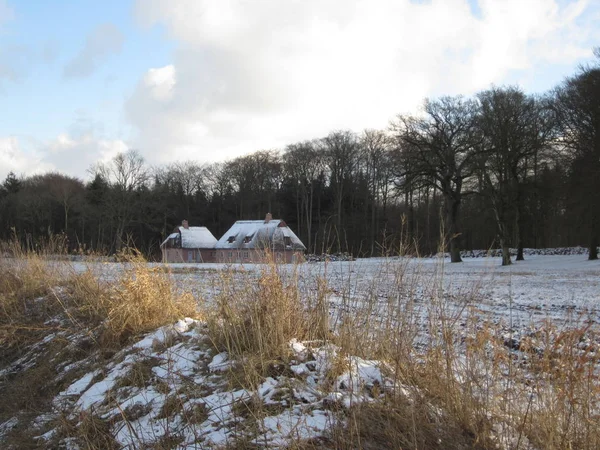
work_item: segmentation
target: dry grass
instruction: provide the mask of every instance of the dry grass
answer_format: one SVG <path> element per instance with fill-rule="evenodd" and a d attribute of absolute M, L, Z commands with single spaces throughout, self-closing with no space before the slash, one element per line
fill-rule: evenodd
<path fill-rule="evenodd" d="M 90 270 L 70 277 L 67 283 L 69 294 L 63 305 L 68 311 L 73 322 L 83 322 L 101 327 L 100 339 L 103 345 L 121 346 L 131 337 L 154 330 L 163 325 L 172 323 L 183 317 L 198 317 L 197 300 L 190 293 L 178 291 L 166 270 L 148 267 L 147 263 L 138 253 L 130 256 L 120 277 L 113 282 L 103 282 Z"/>
<path fill-rule="evenodd" d="M 46 251 L 41 253 L 22 250 L 13 242 L 10 253 L 14 257 L 0 260 L 0 336 L 10 336 L 12 328 L 31 325 L 31 300 L 43 297 L 43 305 L 37 307 L 34 316 L 42 310 L 46 319 L 59 311 L 65 311 L 73 326 L 80 327 L 101 325 L 103 330 L 102 337 L 107 342 L 123 344 L 129 337 L 150 331 L 184 317 L 197 317 L 197 300 L 189 293 L 177 291 L 167 270 L 157 268 L 150 268 L 139 252 L 132 251 L 121 256 L 126 262 L 121 276 L 116 280 L 109 282 L 103 281 L 90 270 L 77 274 L 67 263 L 49 259 L 45 252 L 55 251 L 56 244 Z"/>
<path fill-rule="evenodd" d="M 25 319 L 28 314 L 27 307 L 27 302 L 47 294 L 54 283 L 62 281 L 62 277 L 57 269 L 41 256 L 31 253 L 24 253 L 13 259 L 0 259 L 0 324 L 5 325 L 17 323 Z"/>
<path fill-rule="evenodd" d="M 342 430 L 334 429 L 331 438 L 332 448 L 378 448 L 569 449 L 600 449 L 600 382 L 598 378 L 600 363 L 597 328 L 592 321 L 576 320 L 562 331 L 550 324 L 531 338 L 521 340 L 517 351 L 506 342 L 506 329 L 502 324 L 492 323 L 475 307 L 481 299 L 480 286 L 475 285 L 464 291 L 462 304 L 445 296 L 441 288 L 445 271 L 441 265 L 435 278 L 425 280 L 418 270 L 408 274 L 400 263 L 383 267 L 364 294 L 357 300 L 345 295 L 354 287 L 349 277 L 347 289 L 340 293 L 342 308 L 332 341 L 342 348 L 339 356 L 354 355 L 387 362 L 388 374 L 397 383 L 412 392 L 411 399 L 393 390 L 375 398 L 372 403 L 355 406 L 343 413 L 346 419 Z M 414 294 L 416 286 L 430 286 L 428 300 L 417 307 Z M 421 328 L 421 334 L 429 337 L 426 347 L 416 345 L 418 326 L 423 324 L 423 317 L 427 317 L 425 329 Z M 379 286 L 389 284 L 392 279 L 394 295 L 379 297 Z M 342 363 L 332 365 L 332 379 L 345 369 Z"/>
<path fill-rule="evenodd" d="M 115 388 L 124 387 L 132 387 L 143 388 L 151 384 L 151 380 L 153 376 L 152 368 L 158 365 L 161 361 L 156 358 L 144 358 L 136 361 L 130 366 L 126 375 L 120 379 Z"/>
<path fill-rule="evenodd" d="M 101 418 L 92 412 L 88 411 L 83 411 L 76 420 L 69 420 L 63 416 L 60 426 L 61 437 L 66 437 L 72 444 L 76 444 L 78 448 L 89 450 L 116 450 L 122 448 L 112 435 L 111 422 Z"/>
<path fill-rule="evenodd" d="M 346 369 L 346 357 L 352 355 L 386 362 L 386 375 L 395 382 L 395 387 L 385 390 L 373 389 L 371 401 L 347 408 L 332 406 L 332 410 L 340 420 L 323 438 L 291 442 L 290 448 L 374 449 L 379 448 L 425 449 L 509 449 L 590 450 L 600 448 L 600 399 L 598 331 L 593 321 L 575 320 L 571 326 L 559 329 L 549 324 L 515 343 L 506 343 L 506 327 L 489 321 L 475 308 L 480 296 L 478 285 L 463 293 L 463 304 L 445 296 L 442 289 L 444 273 L 443 264 L 434 278 L 425 278 L 418 270 L 408 272 L 403 261 L 388 261 L 359 297 L 354 295 L 356 278 L 348 272 L 346 289 L 335 293 L 340 313 L 335 322 L 329 322 L 329 302 L 332 292 L 323 276 L 302 284 L 297 271 L 283 273 L 277 264 L 266 264 L 256 276 L 223 270 L 214 307 L 203 307 L 211 343 L 217 352 L 226 351 L 236 362 L 227 374 L 231 388 L 254 388 L 268 376 L 291 375 L 288 371 L 291 338 L 336 344 L 339 351 L 328 376 L 332 381 Z M 167 270 L 150 268 L 138 254 L 128 254 L 122 276 L 108 284 L 89 271 L 78 274 L 68 273 L 38 254 L 21 253 L 18 258 L 0 261 L 0 340 L 4 365 L 12 361 L 26 342 L 35 342 L 48 328 L 47 319 L 59 313 L 65 315 L 61 327 L 75 331 L 88 330 L 93 348 L 119 348 L 132 337 L 187 316 L 196 316 L 198 300 L 178 290 Z M 18 380 L 5 380 L 0 386 L 2 419 L 44 403 L 42 397 L 50 398 L 58 389 L 40 382 L 45 377 L 51 378 L 52 366 L 41 366 Z M 107 423 L 87 412 L 75 427 L 71 424 L 64 429 L 84 448 L 116 448 Z M 180 413 L 189 424 L 200 424 L 208 417 L 204 406 L 184 412 L 184 398 L 173 394 L 162 409 L 165 418 Z M 238 416 L 258 419 L 276 413 L 253 399 L 236 405 Z M 144 386 L 152 376 L 151 365 L 135 366 L 124 384 Z M 242 429 L 231 448 L 256 448 L 255 434 Z M 167 436 L 154 448 L 168 448 L 179 442 L 179 436 Z M 417 302 L 417 289 L 426 285 L 426 301 Z M 23 395 L 31 384 L 40 386 L 40 390 L 31 390 L 32 396 Z M 418 345 L 418 335 L 430 337 L 426 345 Z M 132 421 L 140 411 L 127 411 L 125 415 Z M 381 286 L 389 286 L 389 292 L 381 294 Z"/>
<path fill-rule="evenodd" d="M 347 412 L 346 425 L 338 429 L 334 429 L 332 433 L 332 440 L 336 449 L 359 449 L 372 450 L 384 448 L 414 450 L 422 449 L 439 450 L 481 450 L 489 448 L 478 443 L 473 435 L 469 435 L 455 418 L 445 414 L 438 408 L 433 407 L 430 401 L 426 399 L 416 402 L 408 401 L 404 399 L 396 399 L 393 401 L 356 405 Z"/>
<path fill-rule="evenodd" d="M 600 362 L 594 331 L 589 323 L 578 328 L 566 330 L 559 330 L 549 325 L 536 343 L 526 343 L 523 349 L 529 357 L 527 370 L 532 376 L 529 407 L 525 414 L 521 413 L 523 431 L 534 445 L 550 449 L 573 448 L 590 450 L 600 448 L 600 384 L 598 378 L 598 369 Z"/>
<path fill-rule="evenodd" d="M 296 274 L 284 279 L 278 272 L 278 265 L 271 263 L 264 266 L 255 283 L 246 283 L 241 287 L 235 282 L 234 273 L 224 273 L 216 308 L 207 312 L 209 335 L 217 351 L 226 351 L 231 357 L 245 361 L 243 367 L 235 375 L 240 380 L 249 378 L 249 386 L 255 385 L 257 374 L 259 378 L 268 375 L 280 361 L 288 361 L 290 354 L 289 342 L 292 338 L 303 339 L 322 338 L 327 325 L 327 312 L 324 308 L 324 296 L 319 294 L 316 300 L 306 303 L 299 288 Z"/>
<path fill-rule="evenodd" d="M 111 355 L 136 336 L 174 322 L 184 317 L 195 317 L 197 301 L 188 293 L 181 293 L 174 285 L 167 271 L 149 268 L 139 253 L 130 254 L 119 278 L 111 282 L 103 281 L 91 271 L 76 274 L 68 262 L 55 257 L 56 248 L 52 247 L 47 251 L 23 251 L 14 243 L 3 245 L 10 250 L 11 257 L 0 259 L 0 362 L 3 369 L 13 368 L 0 381 L 0 420 L 19 416 L 19 428 L 5 437 L 5 443 L 13 443 L 18 448 L 25 448 L 33 441 L 26 423 L 50 407 L 50 402 L 72 377 L 58 369 L 66 362 L 87 358 L 96 354 L 95 360 L 102 361 L 102 355 Z M 90 412 L 85 412 L 76 425 L 65 423 L 62 428 L 85 449 L 118 448 L 106 423 Z M 147 383 L 151 374 L 148 363 L 133 367 L 129 376 L 131 383 L 142 386 Z M 81 350 L 69 340 L 74 336 L 87 346 Z M 19 358 L 25 358 L 21 364 Z"/>
<path fill-rule="evenodd" d="M 374 396 L 373 402 L 337 412 L 345 419 L 343 428 L 334 428 L 320 445 L 333 448 L 548 449 L 600 449 L 600 384 L 597 377 L 600 353 L 592 344 L 582 349 L 582 342 L 598 342 L 592 325 L 574 325 L 567 330 L 548 329 L 536 345 L 524 340 L 517 352 L 506 343 L 506 327 L 489 322 L 476 306 L 481 299 L 481 286 L 476 284 L 463 290 L 460 302 L 443 294 L 444 268 L 441 263 L 434 278 L 425 279 L 419 271 L 407 272 L 405 262 L 389 261 L 361 297 L 351 296 L 355 280 L 349 272 L 346 289 L 336 293 L 342 311 L 333 324 L 329 324 L 327 300 L 331 292 L 323 278 L 315 279 L 311 293 L 302 290 L 295 276 L 281 277 L 275 265 L 266 266 L 255 283 L 240 280 L 230 273 L 223 276 L 218 306 L 209 317 L 210 335 L 217 350 L 226 352 L 244 364 L 234 365 L 229 374 L 233 387 L 254 389 L 265 377 L 279 375 L 270 371 L 289 356 L 289 339 L 315 339 L 336 344 L 341 349 L 327 376 L 332 380 L 346 369 L 344 357 L 352 355 L 385 361 L 388 374 L 398 385 L 411 390 L 411 398 L 394 391 Z M 417 289 L 424 286 L 428 301 L 415 302 Z M 417 346 L 418 333 L 430 336 L 426 346 Z M 391 284 L 390 295 L 380 295 L 379 287 Z M 309 448 L 309 443 L 296 442 L 297 446 Z"/>
<path fill-rule="evenodd" d="M 130 261 L 130 266 L 125 272 L 117 284 L 112 287 L 105 303 L 106 319 L 106 332 L 109 337 L 122 342 L 129 337 L 153 330 L 163 325 L 175 322 L 183 317 L 197 317 L 197 300 L 189 293 L 179 294 L 165 270 L 148 268 L 146 261 L 139 257 Z"/>

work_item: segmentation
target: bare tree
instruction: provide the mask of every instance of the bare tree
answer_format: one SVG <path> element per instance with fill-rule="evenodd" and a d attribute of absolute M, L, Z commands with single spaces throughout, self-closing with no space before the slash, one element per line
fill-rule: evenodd
<path fill-rule="evenodd" d="M 182 203 L 185 209 L 185 213 L 186 219 L 190 217 L 191 200 L 200 193 L 206 194 L 208 189 L 208 171 L 207 166 L 191 161 L 184 162 L 178 162 L 171 164 L 161 171 L 159 171 L 159 177 L 161 181 L 167 184 L 180 195 Z"/>
<path fill-rule="evenodd" d="M 285 172 L 295 185 L 297 197 L 299 198 L 297 213 L 299 226 L 306 225 L 306 240 L 308 249 L 312 249 L 312 233 L 314 194 L 315 185 L 317 178 L 323 171 L 323 156 L 318 147 L 319 143 L 314 141 L 306 141 L 287 145 L 283 158 Z"/>
<path fill-rule="evenodd" d="M 239 217 L 249 216 L 248 218 L 259 216 L 272 209 L 275 193 L 280 186 L 282 178 L 282 166 L 281 157 L 277 151 L 255 151 L 248 155 L 236 158 L 227 163 L 227 170 L 231 178 L 232 185 L 236 188 L 239 200 Z"/>
<path fill-rule="evenodd" d="M 94 174 L 99 173 L 115 187 L 123 191 L 133 191 L 142 186 L 148 181 L 150 174 L 143 157 L 137 150 L 132 149 L 125 152 L 118 153 L 113 159 L 106 163 L 98 163 L 91 169 Z"/>
<path fill-rule="evenodd" d="M 359 149 L 359 142 L 355 134 L 350 131 L 334 131 L 322 140 L 324 159 L 329 170 L 330 182 L 334 197 L 335 208 L 336 228 L 338 235 L 338 250 L 341 249 L 340 239 L 343 228 L 343 203 L 346 196 L 345 185 L 349 183 L 352 177 L 354 170 L 358 163 Z"/>
<path fill-rule="evenodd" d="M 600 47 L 594 50 L 597 59 L 594 65 L 580 67 L 579 72 L 575 75 L 566 79 L 555 91 L 555 103 L 558 121 L 562 137 L 561 143 L 571 151 L 571 183 L 577 200 L 577 210 L 587 229 L 589 256 L 590 260 L 598 259 L 598 247 L 600 236 Z"/>
<path fill-rule="evenodd" d="M 44 175 L 50 194 L 55 200 L 61 204 L 64 214 L 64 233 L 68 232 L 69 213 L 74 206 L 79 203 L 84 191 L 84 185 L 79 179 L 60 174 L 61 173 L 52 172 Z"/>
<path fill-rule="evenodd" d="M 218 162 L 206 166 L 204 170 L 205 182 L 205 187 L 210 198 L 217 196 L 223 197 L 228 194 L 230 194 L 233 189 L 230 175 L 227 170 L 227 164 Z"/>
<path fill-rule="evenodd" d="M 150 177 L 149 169 L 146 167 L 144 159 L 137 150 L 129 150 L 126 152 L 117 154 L 112 160 L 107 163 L 100 163 L 91 169 L 95 174 L 99 174 L 110 183 L 112 196 L 109 208 L 113 215 L 115 226 L 114 248 L 119 251 L 125 243 L 125 232 L 127 227 L 131 222 L 134 215 L 134 207 L 136 199 L 136 191 L 145 186 Z"/>
<path fill-rule="evenodd" d="M 379 130 L 368 129 L 364 130 L 360 138 L 362 158 L 369 189 L 369 196 L 371 201 L 370 230 L 371 257 L 375 254 L 375 246 L 377 242 L 378 226 L 378 215 L 379 205 L 382 209 L 385 223 L 385 213 L 389 194 L 389 190 L 392 178 L 392 157 L 393 141 L 384 131 Z"/>
<path fill-rule="evenodd" d="M 478 94 L 480 109 L 479 125 L 482 131 L 484 139 L 485 157 L 480 159 L 480 174 L 485 193 L 491 202 L 496 218 L 499 239 L 503 254 L 502 265 L 509 265 L 511 261 L 509 250 L 511 241 L 511 223 L 514 229 L 514 243 L 521 248 L 523 183 L 531 168 L 530 162 L 539 151 L 549 144 L 554 127 L 552 120 L 544 113 L 548 109 L 544 102 L 532 96 L 525 95 L 520 89 L 513 87 L 489 89 Z"/>
<path fill-rule="evenodd" d="M 405 144 L 406 158 L 411 160 L 411 175 L 419 180 L 421 185 L 428 185 L 440 191 L 444 199 L 445 237 L 449 245 L 452 262 L 461 262 L 459 239 L 461 234 L 459 227 L 459 213 L 464 194 L 463 189 L 466 181 L 472 176 L 475 170 L 475 157 L 480 150 L 481 137 L 477 125 L 477 105 L 475 101 L 457 97 L 444 97 L 438 100 L 426 100 L 424 104 L 425 115 L 421 117 L 407 116 L 400 116 L 391 128 Z"/>

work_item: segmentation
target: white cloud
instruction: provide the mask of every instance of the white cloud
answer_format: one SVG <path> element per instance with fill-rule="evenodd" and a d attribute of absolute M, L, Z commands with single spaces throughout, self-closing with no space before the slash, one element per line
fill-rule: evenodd
<path fill-rule="evenodd" d="M 295 140 L 320 136 L 335 128 L 385 127 L 394 114 L 415 110 L 426 96 L 475 92 L 494 83 L 499 84 L 514 70 L 526 71 L 541 63 L 572 63 L 591 53 L 589 37 L 594 31 L 580 29 L 578 22 L 589 9 L 589 1 L 580 0 L 561 7 L 555 0 L 479 0 L 479 14 L 474 15 L 468 0 L 433 0 L 419 4 L 406 0 L 304 0 L 251 2 L 239 0 L 137 0 L 136 17 L 144 25 L 163 24 L 178 44 L 172 65 L 149 70 L 142 78 L 126 106 L 127 117 L 138 131 L 137 146 L 158 160 L 185 158 L 214 160 L 262 148 L 282 146 Z"/>
<path fill-rule="evenodd" d="M 149 93 L 154 100 L 161 101 L 169 101 L 172 97 L 173 89 L 176 83 L 175 70 L 173 65 L 169 65 L 162 68 L 150 69 L 144 77 L 143 80 L 143 86 Z"/>
<path fill-rule="evenodd" d="M 64 173 L 81 178 L 88 178 L 88 170 L 94 164 L 100 161 L 107 162 L 120 152 L 128 150 L 128 145 L 120 139 L 110 139 L 98 138 L 91 131 L 77 136 L 64 133 L 47 142 L 37 142 L 27 139 L 23 140 L 13 136 L 9 137 L 0 137 L 0 182 L 11 170 L 19 175 L 30 175 L 54 170 L 58 170 Z"/>
<path fill-rule="evenodd" d="M 94 163 L 101 162 L 106 162 L 110 160 L 120 152 L 127 151 L 129 147 L 125 142 L 119 139 L 110 139 L 100 138 L 94 135 L 93 132 L 87 132 L 77 136 L 73 136 L 67 133 L 61 134 L 51 141 L 43 144 L 40 147 L 45 155 L 44 159 L 48 164 L 61 170 L 71 175 L 81 177 L 87 177 L 87 172 Z"/>
<path fill-rule="evenodd" d="M 52 166 L 43 161 L 41 154 L 36 152 L 27 151 L 23 149 L 19 140 L 17 137 L 12 136 L 10 137 L 0 137 L 0 181 L 4 179 L 9 172 L 13 172 L 18 175 L 25 174 L 29 175 L 52 169 Z"/>
<path fill-rule="evenodd" d="M 120 30 L 113 24 L 108 23 L 106 24 L 98 25 L 87 37 L 85 45 L 81 50 L 64 68 L 64 77 L 85 77 L 90 75 L 112 54 L 119 53 L 123 45 L 124 37 Z"/>

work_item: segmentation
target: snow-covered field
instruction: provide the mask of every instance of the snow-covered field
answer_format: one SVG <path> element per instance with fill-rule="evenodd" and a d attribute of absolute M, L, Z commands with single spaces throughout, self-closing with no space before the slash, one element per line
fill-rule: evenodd
<path fill-rule="evenodd" d="M 332 379 L 326 373 L 338 358 L 336 347 L 329 344 L 289 342 L 294 357 L 280 373 L 266 378 L 255 391 L 233 386 L 226 372 L 236 364 L 226 353 L 214 353 L 204 323 L 186 319 L 146 335 L 114 356 L 103 369 L 90 364 L 91 358 L 73 362 L 61 368 L 58 377 L 79 374 L 52 400 L 53 412 L 40 415 L 35 422 L 40 431 L 39 443 L 59 443 L 67 448 L 79 448 L 73 438 L 60 438 L 58 429 L 50 426 L 59 414 L 66 414 L 66 420 L 81 425 L 90 410 L 109 423 L 117 444 L 130 449 L 142 444 L 159 443 L 169 448 L 210 448 L 227 445 L 246 436 L 248 446 L 280 448 L 299 438 L 317 438 L 336 424 L 339 416 L 332 413 L 332 404 L 344 408 L 354 403 L 372 400 L 375 384 L 382 392 L 389 387 L 406 389 L 386 377 L 386 363 L 344 355 L 345 368 Z M 317 289 L 318 280 L 326 280 L 331 327 L 335 328 L 343 315 L 368 313 L 378 320 L 395 305 L 411 305 L 425 346 L 428 319 L 433 303 L 460 322 L 469 311 L 493 322 L 512 336 L 524 335 L 550 322 L 562 329 L 585 324 L 596 327 L 600 319 L 600 261 L 587 261 L 586 255 L 532 255 L 507 267 L 501 267 L 499 258 L 467 258 L 457 265 L 440 258 L 378 258 L 278 266 L 278 273 L 287 280 L 297 279 L 301 290 L 309 294 Z M 266 266 L 258 265 L 192 264 L 169 264 L 169 269 L 178 288 L 195 292 L 209 305 L 221 291 L 225 279 L 230 283 L 252 283 Z M 2 367 L 2 374 L 11 374 L 36 361 L 39 349 L 55 340 L 72 341 L 67 345 L 78 346 L 85 335 L 68 335 L 57 331 L 8 367 Z M 73 262 L 73 267 L 79 272 L 89 269 L 108 281 L 119 276 L 124 267 L 118 263 Z M 18 419 L 14 418 L 0 425 L 0 436 L 18 425 Z"/>
<path fill-rule="evenodd" d="M 424 258 L 368 258 L 351 261 L 320 262 L 297 265 L 279 265 L 278 270 L 283 277 L 296 277 L 302 290 L 309 293 L 317 290 L 317 280 L 327 280 L 330 326 L 335 329 L 341 315 L 354 311 L 362 315 L 367 308 L 372 317 L 380 318 L 396 304 L 410 304 L 411 313 L 415 315 L 417 324 L 425 334 L 420 337 L 421 342 L 427 342 L 426 327 L 433 300 L 448 315 L 464 318 L 467 313 L 476 313 L 500 326 L 511 335 L 525 335 L 550 322 L 560 329 L 600 323 L 600 260 L 588 261 L 587 256 L 576 249 L 551 249 L 527 255 L 525 261 L 515 261 L 509 266 L 501 266 L 501 257 L 484 257 L 479 253 L 474 257 L 465 257 L 462 263 L 450 263 L 449 258 L 438 257 Z M 149 264 L 154 267 L 165 267 L 170 270 L 177 286 L 193 292 L 210 304 L 221 290 L 224 279 L 241 284 L 257 280 L 265 266 L 258 264 L 215 264 Z M 115 263 L 73 263 L 77 271 L 89 269 L 108 279 L 115 278 L 122 270 L 122 265 Z"/>
<path fill-rule="evenodd" d="M 465 258 L 462 263 L 451 264 L 448 259 L 434 258 L 371 258 L 352 261 L 321 263 L 309 263 L 298 266 L 282 265 L 279 271 L 289 275 L 297 272 L 301 282 L 309 289 L 314 288 L 314 282 L 317 277 L 325 278 L 331 290 L 330 304 L 333 312 L 342 298 L 351 305 L 355 305 L 375 291 L 381 302 L 397 294 L 397 284 L 395 280 L 399 272 L 403 273 L 404 285 L 411 288 L 411 294 L 416 302 L 425 301 L 432 296 L 438 296 L 447 302 L 462 306 L 467 302 L 472 306 L 490 313 L 497 320 L 512 323 L 514 327 L 526 326 L 549 319 L 561 324 L 583 320 L 600 321 L 600 261 L 588 261 L 586 255 L 534 255 L 504 268 L 499 257 L 478 258 Z M 233 272 L 241 278 L 257 276 L 263 265 L 187 264 L 169 264 L 177 283 L 201 293 L 209 301 L 219 289 L 219 280 L 224 272 Z"/>

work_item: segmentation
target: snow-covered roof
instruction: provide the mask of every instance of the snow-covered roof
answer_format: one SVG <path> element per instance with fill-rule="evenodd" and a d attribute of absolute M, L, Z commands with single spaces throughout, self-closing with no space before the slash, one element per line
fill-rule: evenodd
<path fill-rule="evenodd" d="M 266 223 L 262 220 L 242 220 L 235 222 L 233 226 L 219 239 L 216 245 L 216 249 L 245 249 L 264 248 L 298 250 L 305 250 L 306 248 L 301 241 L 287 225 L 281 220 L 273 219 Z"/>
<path fill-rule="evenodd" d="M 213 248 L 217 242 L 217 240 L 211 232 L 205 227 L 191 227 L 185 228 L 182 226 L 178 226 L 178 232 L 171 233 L 161 245 L 161 247 L 166 245 L 168 241 L 178 239 L 181 235 L 181 248 L 187 248 L 191 249 L 200 248 Z"/>

